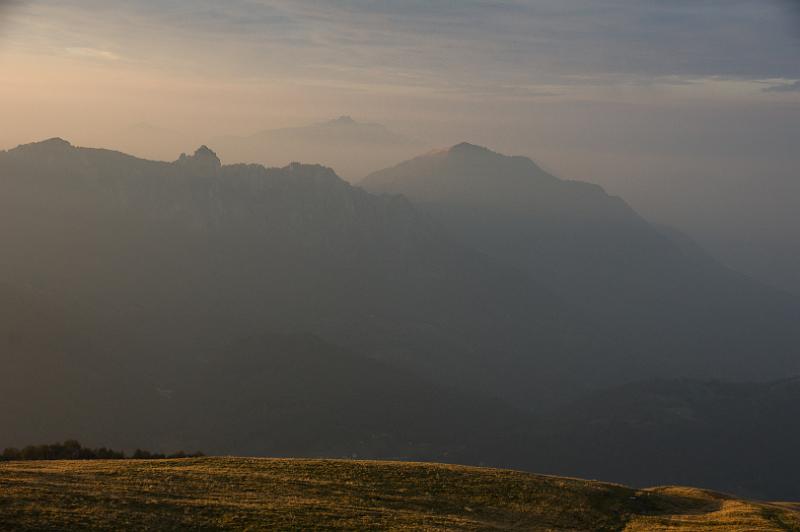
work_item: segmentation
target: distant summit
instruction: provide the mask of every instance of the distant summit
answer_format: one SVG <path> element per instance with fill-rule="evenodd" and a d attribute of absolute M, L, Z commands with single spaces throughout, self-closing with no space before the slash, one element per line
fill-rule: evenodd
<path fill-rule="evenodd" d="M 58 137 L 54 137 L 49 139 L 42 141 L 38 143 L 34 143 L 33 145 L 38 145 L 42 147 L 72 147 L 71 143 L 62 138 Z"/>
<path fill-rule="evenodd" d="M 500 203 L 505 206 L 508 202 L 518 203 L 524 199 L 541 195 L 540 186 L 544 183 L 561 183 L 559 179 L 545 172 L 533 161 L 527 157 L 503 155 L 487 148 L 466 142 L 462 142 L 448 148 L 436 150 L 370 175 L 361 182 L 362 187 L 374 192 L 395 193 L 403 194 L 413 200 L 457 202 L 468 204 Z M 522 203 L 527 209 L 529 203 Z"/>
<path fill-rule="evenodd" d="M 497 155 L 497 153 L 487 148 L 467 142 L 462 142 L 455 145 L 448 149 L 447 152 L 455 154 L 463 153 L 465 154 L 469 153 L 476 154 L 484 153 L 482 154 L 493 154 Z"/>
<path fill-rule="evenodd" d="M 428 147 L 424 143 L 394 132 L 382 124 L 359 121 L 348 115 L 344 115 L 305 126 L 263 130 L 248 136 L 229 136 L 217 138 L 210 141 L 219 149 L 222 159 L 241 162 L 250 162 L 282 167 L 293 161 L 321 164 L 335 169 L 338 174 L 350 180 L 360 179 L 370 172 L 410 157 Z"/>
<path fill-rule="evenodd" d="M 216 153 L 204 145 L 196 150 L 194 154 L 190 156 L 184 153 L 180 157 L 175 163 L 198 168 L 217 169 L 221 167 L 221 162 Z"/>
<path fill-rule="evenodd" d="M 18 150 L 44 152 L 60 152 L 73 147 L 71 143 L 59 137 L 54 137 L 43 141 L 21 145 L 16 148 Z"/>
<path fill-rule="evenodd" d="M 343 115 L 324 123 L 329 125 L 338 126 L 348 126 L 359 125 L 351 116 L 347 115 Z"/>
<path fill-rule="evenodd" d="M 462 142 L 445 149 L 438 152 L 442 157 L 442 153 L 454 161 L 462 161 L 471 164 L 502 166 L 508 168 L 515 166 L 514 172 L 542 174 L 544 173 L 533 160 L 522 156 L 511 156 L 505 155 L 483 146 L 467 142 Z"/>

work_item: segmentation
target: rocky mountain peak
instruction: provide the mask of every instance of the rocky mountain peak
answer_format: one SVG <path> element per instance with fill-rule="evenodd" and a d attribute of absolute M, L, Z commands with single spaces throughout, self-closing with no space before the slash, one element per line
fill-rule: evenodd
<path fill-rule="evenodd" d="M 328 122 L 330 125 L 341 126 L 348 126 L 357 124 L 357 122 L 351 117 L 347 115 L 343 115 L 339 117 Z"/>
<path fill-rule="evenodd" d="M 206 146 L 204 145 L 195 151 L 194 155 L 181 154 L 181 155 L 177 162 L 178 164 L 187 165 L 198 167 L 211 168 L 215 169 L 221 167 L 221 162 L 216 153 Z"/>
<path fill-rule="evenodd" d="M 454 154 L 478 154 L 495 153 L 487 148 L 466 142 L 462 142 L 451 147 L 447 152 Z"/>

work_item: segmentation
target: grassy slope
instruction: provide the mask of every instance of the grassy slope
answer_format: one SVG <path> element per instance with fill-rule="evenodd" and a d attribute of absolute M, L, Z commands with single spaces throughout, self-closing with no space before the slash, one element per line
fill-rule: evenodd
<path fill-rule="evenodd" d="M 744 502 L 702 490 L 683 488 L 660 488 L 638 491 L 621 486 L 581 480 L 541 476 L 513 471 L 413 463 L 225 458 L 154 461 L 22 462 L 0 464 L 0 530 L 158 529 L 343 529 L 508 530 L 800 530 L 800 512 L 795 506 Z"/>

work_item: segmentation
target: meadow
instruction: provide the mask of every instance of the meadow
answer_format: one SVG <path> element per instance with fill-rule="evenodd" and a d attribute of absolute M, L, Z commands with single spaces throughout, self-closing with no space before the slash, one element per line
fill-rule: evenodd
<path fill-rule="evenodd" d="M 41 461 L 0 463 L 0 530 L 422 530 L 588 530 L 597 531 L 684 530 L 800 530 L 800 507 L 792 504 L 746 501 L 698 488 L 663 487 L 639 490 L 607 483 L 538 475 L 516 471 L 421 463 L 204 457 L 187 459 L 142 461 L 132 460 Z"/>

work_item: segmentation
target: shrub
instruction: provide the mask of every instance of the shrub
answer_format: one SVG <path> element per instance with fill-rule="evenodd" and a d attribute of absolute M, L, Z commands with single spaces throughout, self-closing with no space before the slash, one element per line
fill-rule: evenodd
<path fill-rule="evenodd" d="M 13 448 L 6 448 L 0 455 L 0 461 L 43 460 L 65 460 L 126 459 L 125 453 L 102 447 L 94 449 L 83 447 L 77 440 L 67 440 L 62 443 L 56 443 L 48 445 L 30 445 L 21 449 Z M 181 451 L 168 455 L 160 453 L 152 453 L 145 450 L 137 449 L 131 458 L 144 460 L 169 458 L 173 459 L 203 457 L 203 452 L 188 453 Z"/>

